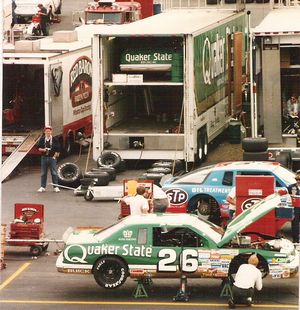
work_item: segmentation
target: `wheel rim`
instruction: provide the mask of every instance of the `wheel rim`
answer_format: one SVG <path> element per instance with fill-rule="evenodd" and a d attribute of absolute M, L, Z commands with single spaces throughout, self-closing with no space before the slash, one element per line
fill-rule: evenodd
<path fill-rule="evenodd" d="M 210 209 L 211 209 L 209 205 L 205 202 L 200 202 L 197 207 L 197 209 L 200 215 L 205 216 L 209 216 L 210 214 Z"/>
<path fill-rule="evenodd" d="M 117 282 L 115 281 L 121 277 L 121 272 L 119 264 L 118 264 L 114 262 L 108 262 L 104 264 L 100 270 L 102 276 L 104 281 L 108 284 L 111 284 Z"/>

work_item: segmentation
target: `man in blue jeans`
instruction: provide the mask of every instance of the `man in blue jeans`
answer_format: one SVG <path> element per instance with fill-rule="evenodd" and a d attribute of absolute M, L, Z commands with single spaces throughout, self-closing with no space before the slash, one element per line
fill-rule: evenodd
<path fill-rule="evenodd" d="M 42 154 L 41 159 L 41 186 L 38 190 L 38 192 L 44 192 L 46 189 L 48 168 L 50 168 L 52 179 L 54 186 L 54 192 L 60 192 L 59 188 L 56 186 L 58 183 L 58 178 L 56 165 L 57 159 L 60 153 L 60 144 L 57 138 L 52 136 L 52 127 L 47 125 L 44 129 L 44 135 L 40 139 L 37 145 L 38 149 Z"/>

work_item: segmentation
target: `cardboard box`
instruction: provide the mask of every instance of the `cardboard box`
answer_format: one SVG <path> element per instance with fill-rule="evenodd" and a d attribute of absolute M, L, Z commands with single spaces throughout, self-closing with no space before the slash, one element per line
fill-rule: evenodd
<path fill-rule="evenodd" d="M 20 40 L 15 42 L 15 51 L 18 52 L 31 52 L 40 51 L 40 40 Z"/>
<path fill-rule="evenodd" d="M 53 42 L 73 42 L 78 40 L 77 32 L 75 31 L 55 31 L 53 34 Z"/>
<path fill-rule="evenodd" d="M 138 84 L 142 84 L 143 82 L 143 75 L 141 74 L 128 74 L 127 79 L 127 83 Z"/>
<path fill-rule="evenodd" d="M 115 83 L 127 83 L 127 74 L 112 74 L 112 82 Z"/>

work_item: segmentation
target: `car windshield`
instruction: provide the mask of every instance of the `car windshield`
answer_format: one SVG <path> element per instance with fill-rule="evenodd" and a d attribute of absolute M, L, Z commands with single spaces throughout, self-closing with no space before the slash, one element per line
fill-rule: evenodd
<path fill-rule="evenodd" d="M 295 174 L 291 171 L 281 166 L 278 166 L 275 170 L 275 174 L 278 175 L 279 178 L 282 179 L 286 186 L 290 185 L 294 183 L 295 183 Z"/>
<path fill-rule="evenodd" d="M 87 15 L 87 24 L 120 24 L 122 21 L 122 14 L 120 13 L 105 13 L 95 12 L 97 13 L 88 12 Z"/>
<path fill-rule="evenodd" d="M 202 168 L 201 168 L 188 173 L 179 178 L 174 181 L 173 180 L 173 184 L 187 183 L 194 183 L 201 184 L 205 180 L 208 175 L 212 170 L 214 166 L 210 166 Z"/>

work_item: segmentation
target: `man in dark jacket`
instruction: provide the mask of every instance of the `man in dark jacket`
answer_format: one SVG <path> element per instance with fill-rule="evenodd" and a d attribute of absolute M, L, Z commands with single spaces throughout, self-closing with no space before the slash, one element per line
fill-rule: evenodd
<path fill-rule="evenodd" d="M 57 159 L 60 153 L 60 144 L 57 138 L 52 136 L 52 127 L 47 125 L 44 129 L 44 135 L 40 139 L 37 145 L 38 149 L 42 154 L 41 159 L 41 186 L 38 190 L 38 192 L 44 192 L 46 189 L 48 168 L 50 168 L 51 175 L 52 177 L 52 181 L 54 185 L 54 192 L 60 192 L 59 188 L 56 186 L 58 183 L 58 178 L 56 165 Z"/>
<path fill-rule="evenodd" d="M 293 242 L 295 243 L 299 243 L 299 233 L 300 213 L 300 207 L 294 207 L 294 218 L 291 223 L 292 233 Z M 298 170 L 295 177 L 296 183 L 293 184 L 288 187 L 288 191 L 291 196 L 292 197 L 299 196 L 300 199 L 300 171 Z"/>
<path fill-rule="evenodd" d="M 38 8 L 39 8 L 38 14 L 40 18 L 40 26 L 43 36 L 47 36 L 49 35 L 48 30 L 48 25 L 49 19 L 48 15 L 47 10 L 43 5 L 44 4 L 38 4 Z"/>

